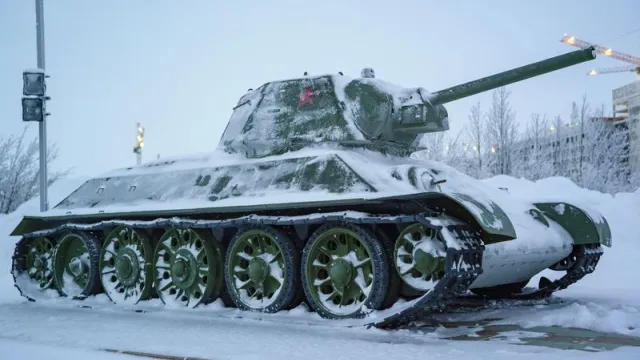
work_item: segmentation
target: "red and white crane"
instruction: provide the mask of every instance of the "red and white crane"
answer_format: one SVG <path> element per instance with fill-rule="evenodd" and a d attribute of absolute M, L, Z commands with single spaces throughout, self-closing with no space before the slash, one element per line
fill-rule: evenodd
<path fill-rule="evenodd" d="M 596 70 L 594 69 L 587 73 L 589 75 L 593 75 L 618 72 L 636 72 L 640 77 L 640 58 L 613 50 L 613 49 L 578 39 L 574 36 L 565 34 L 560 41 L 571 46 L 582 48 L 586 48 L 592 46 L 594 47 L 597 53 L 628 63 L 633 65 L 628 66 L 611 68 Z"/>

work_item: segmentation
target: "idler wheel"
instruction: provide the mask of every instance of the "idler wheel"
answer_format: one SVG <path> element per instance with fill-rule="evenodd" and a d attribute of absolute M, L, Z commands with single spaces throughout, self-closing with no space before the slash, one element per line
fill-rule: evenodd
<path fill-rule="evenodd" d="M 36 298 L 43 298 L 46 291 L 54 287 L 53 267 L 54 247 L 52 240 L 47 237 L 37 237 L 35 238 L 24 238 L 17 244 L 12 265 L 12 271 L 15 283 L 21 294 L 21 295 L 34 302 Z"/>

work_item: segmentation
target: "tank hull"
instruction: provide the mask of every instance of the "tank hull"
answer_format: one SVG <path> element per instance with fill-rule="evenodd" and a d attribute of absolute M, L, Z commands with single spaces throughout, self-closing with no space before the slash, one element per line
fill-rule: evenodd
<path fill-rule="evenodd" d="M 458 215 L 477 222 L 486 232 L 494 237 L 489 242 L 497 242 L 517 237 L 513 219 L 506 212 L 515 214 L 530 211 L 534 204 L 515 200 L 507 193 L 490 187 L 446 165 L 421 159 L 382 155 L 373 151 L 324 146 L 260 159 L 248 159 L 219 152 L 191 158 L 166 160 L 109 172 L 86 182 L 46 213 L 28 214 L 27 219 L 41 219 L 47 221 L 66 221 L 72 219 L 101 219 L 118 217 L 191 215 L 206 214 L 240 214 L 289 210 L 306 211 L 320 206 L 326 208 L 388 203 L 395 199 L 430 198 L 441 207 L 456 204 L 463 207 L 467 214 L 456 213 L 461 209 L 449 209 Z M 548 232 L 551 238 L 558 237 L 530 215 L 517 214 L 515 220 L 523 222 L 520 226 Z M 20 224 L 12 235 L 22 235 Z"/>
<path fill-rule="evenodd" d="M 323 146 L 270 157 L 250 160 L 221 152 L 196 157 L 166 160 L 113 171 L 88 181 L 46 213 L 26 216 L 11 234 L 24 236 L 14 255 L 14 274 L 18 289 L 29 299 L 37 298 L 27 280 L 38 281 L 43 289 L 55 288 L 61 295 L 81 299 L 104 291 L 113 302 L 142 301 L 158 295 L 165 303 L 193 306 L 218 299 L 242 309 L 275 312 L 290 308 L 304 299 L 323 317 L 338 319 L 351 318 L 351 323 L 391 328 L 444 308 L 451 300 L 469 290 L 477 292 L 527 281 L 539 272 L 572 257 L 577 245 L 590 247 L 581 264 L 597 262 L 608 230 L 607 222 L 595 214 L 570 207 L 597 230 L 588 241 L 576 239 L 558 214 L 550 214 L 550 203 L 537 204 L 512 197 L 506 190 L 494 189 L 441 163 L 378 153 L 370 150 Z M 563 280 L 523 297 L 545 296 L 594 270 L 573 266 Z M 273 294 L 273 301 L 261 308 L 253 297 L 257 292 Z M 347 305 L 359 298 L 372 310 Z M 25 273 L 45 268 L 40 277 L 25 277 Z M 261 283 L 252 293 L 242 286 Z M 329 278 L 334 290 L 322 290 Z M 369 271 L 360 272 L 360 265 L 370 263 Z M 377 281 L 364 286 L 367 275 Z M 408 300 L 401 305 L 394 304 L 402 296 Z M 279 287 L 271 293 L 267 285 Z M 85 276 L 81 283 L 73 276 Z"/>

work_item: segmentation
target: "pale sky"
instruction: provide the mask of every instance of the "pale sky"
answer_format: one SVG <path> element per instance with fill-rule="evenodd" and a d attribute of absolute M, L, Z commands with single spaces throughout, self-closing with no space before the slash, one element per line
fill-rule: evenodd
<path fill-rule="evenodd" d="M 445 0 L 366 0 L 276 1 L 240 0 L 223 1 L 203 0 L 113 0 L 100 2 L 88 0 L 45 0 L 46 71 L 49 75 L 48 136 L 61 150 L 53 169 L 74 168 L 74 175 L 97 175 L 112 168 L 134 165 L 135 122 L 142 121 L 146 131 L 143 160 L 154 160 L 157 154 L 168 156 L 212 151 L 216 146 L 234 106 L 248 88 L 255 88 L 270 80 L 300 76 L 305 70 L 312 74 L 344 72 L 347 76 L 358 77 L 363 66 L 374 67 L 377 77 L 406 87 L 421 86 L 433 91 L 577 49 L 559 42 L 564 32 L 640 57 L 640 31 L 623 35 L 639 28 L 640 0 L 527 0 Z M 611 108 L 611 90 L 636 80 L 634 73 L 609 74 L 593 77 L 585 75 L 590 69 L 623 66 L 627 64 L 601 56 L 593 61 L 509 86 L 512 105 L 519 121 L 524 123 L 534 111 L 568 118 L 572 102 L 585 93 L 594 102 Z M 34 0 L 0 0 L 0 136 L 20 132 L 25 124 L 21 120 L 22 70 L 36 66 L 36 40 Z M 490 106 L 490 92 L 448 104 L 452 135 L 465 126 L 470 106 L 480 100 L 485 110 Z M 37 123 L 28 124 L 30 136 L 37 136 Z"/>

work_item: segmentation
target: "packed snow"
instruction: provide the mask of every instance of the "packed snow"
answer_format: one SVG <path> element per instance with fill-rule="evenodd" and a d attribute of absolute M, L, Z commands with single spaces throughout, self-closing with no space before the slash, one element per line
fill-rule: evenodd
<path fill-rule="evenodd" d="M 75 308 L 55 298 L 28 305 L 14 287 L 10 271 L 14 245 L 20 238 L 8 236 L 24 213 L 37 213 L 39 200 L 35 198 L 24 204 L 13 213 L 0 216 L 0 268 L 4 269 L 0 276 L 0 348 L 6 357 L 68 359 L 76 358 L 109 359 L 131 358 L 97 350 L 106 348 L 218 359 L 273 359 L 285 356 L 292 359 L 360 358 L 365 355 L 371 359 L 416 358 L 427 353 L 431 356 L 453 359 L 479 358 L 511 359 L 515 356 L 534 359 L 597 358 L 638 359 L 640 348 L 629 347 L 598 353 L 552 349 L 534 346 L 518 346 L 516 337 L 500 341 L 470 342 L 443 340 L 437 336 L 446 329 L 440 328 L 433 332 L 387 331 L 333 327 L 330 322 L 320 320 L 303 307 L 272 316 L 274 322 L 234 318 L 235 310 L 227 317 L 208 317 L 207 312 L 223 311 L 217 302 L 208 309 L 177 311 L 170 310 L 139 314 L 99 301 L 104 307 L 92 310 Z M 566 201 L 580 207 L 595 209 L 605 217 L 611 227 L 613 241 L 612 248 L 606 248 L 596 271 L 570 287 L 557 293 L 553 298 L 565 301 L 519 309 L 493 309 L 467 315 L 467 319 L 501 318 L 494 323 L 517 324 L 527 329 L 539 326 L 574 327 L 640 337 L 640 286 L 637 281 L 640 272 L 636 267 L 640 262 L 637 225 L 640 218 L 640 191 L 610 195 L 579 188 L 565 178 L 548 178 L 535 182 L 503 176 L 481 180 L 486 185 L 524 201 Z M 49 190 L 50 204 L 56 204 L 87 179 L 65 179 L 54 183 Z M 545 271 L 542 275 L 557 279 L 558 273 Z M 528 286 L 536 286 L 540 276 L 536 276 Z M 97 303 L 90 298 L 85 303 Z"/>
<path fill-rule="evenodd" d="M 32 342 L 21 340 L 9 340 L 3 337 L 0 341 L 0 349 L 2 349 L 2 353 L 10 358 L 38 359 L 57 360 L 86 359 L 97 360 L 132 360 L 138 358 L 130 355 L 116 354 L 107 352 L 101 353 L 88 349 L 66 348 L 57 344 L 35 344 Z"/>

